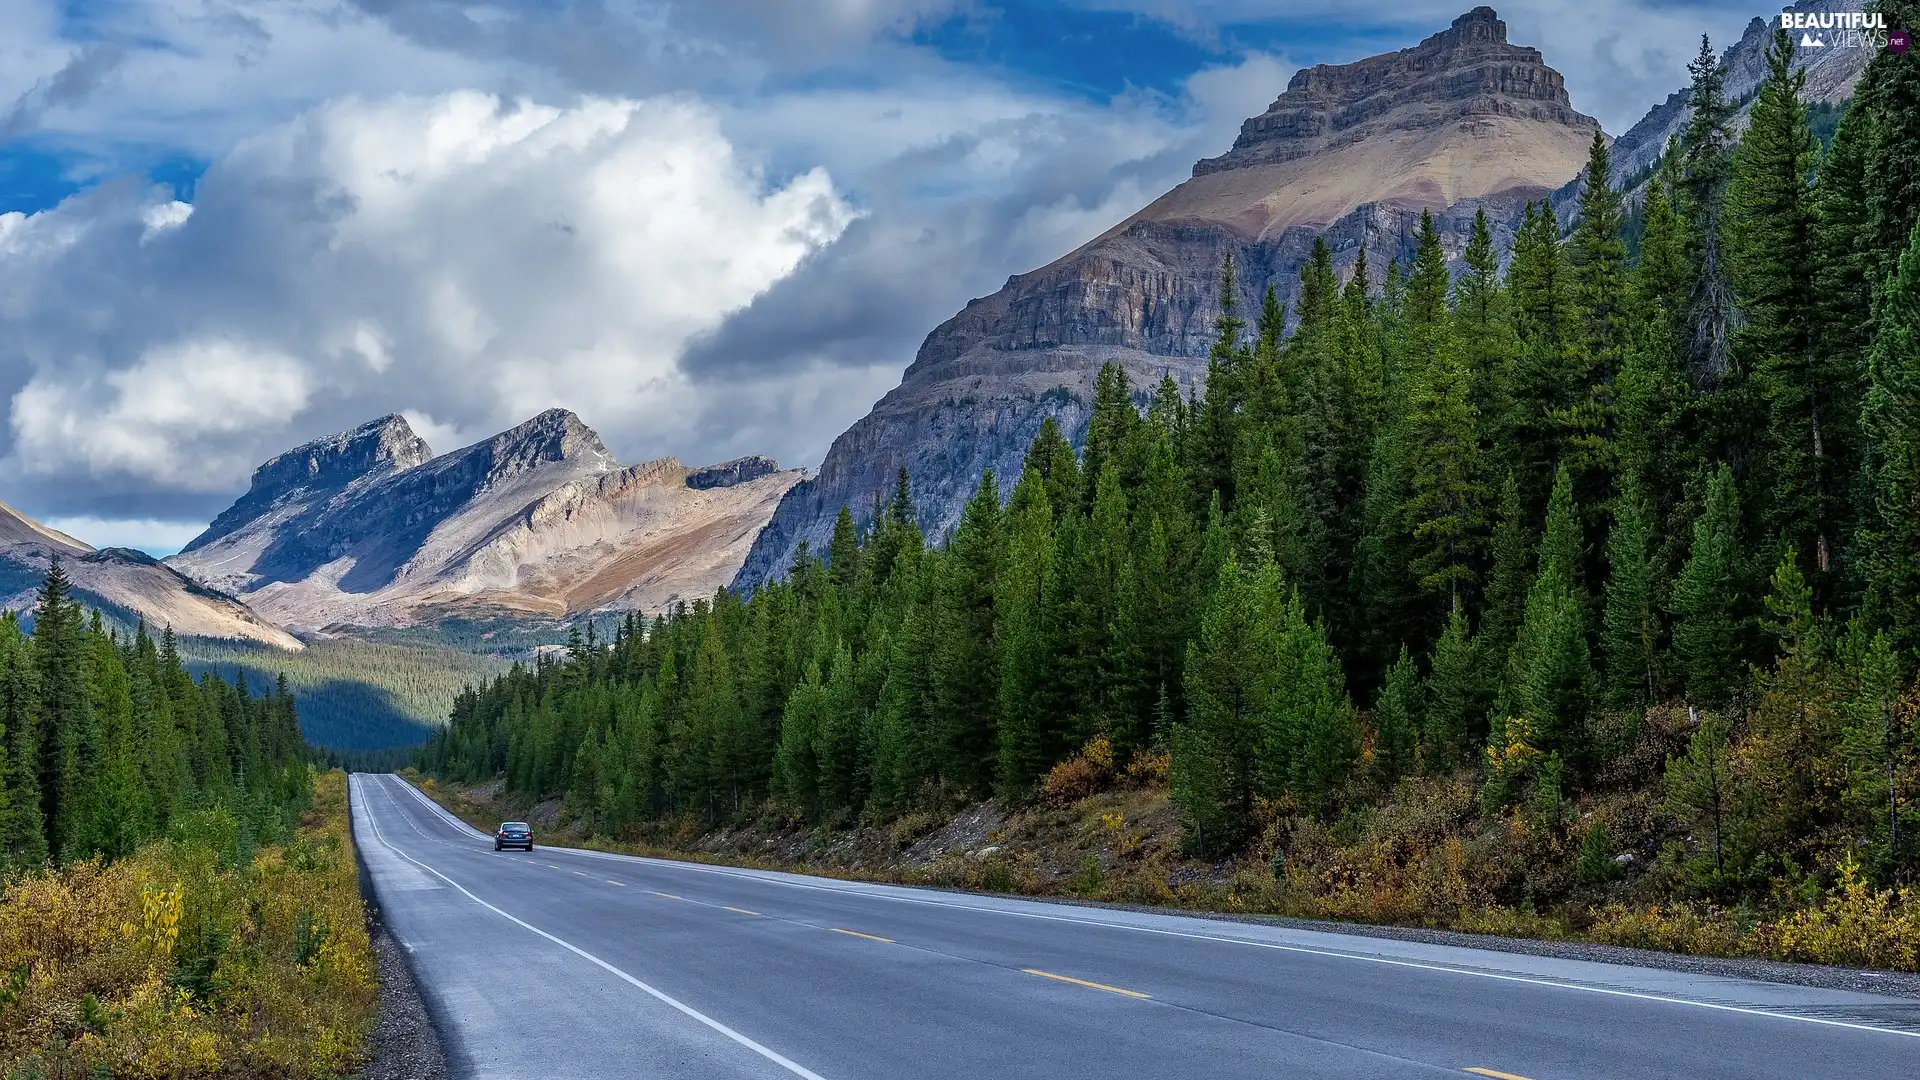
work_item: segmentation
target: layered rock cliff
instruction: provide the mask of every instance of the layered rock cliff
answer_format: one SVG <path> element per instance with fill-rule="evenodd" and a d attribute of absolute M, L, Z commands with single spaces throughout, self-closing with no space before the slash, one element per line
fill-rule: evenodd
<path fill-rule="evenodd" d="M 262 613 L 286 626 L 312 631 L 351 625 L 407 625 L 456 617 L 559 617 L 610 608 L 658 612 L 675 601 L 707 596 L 731 578 L 780 498 L 804 474 L 758 456 L 693 470 L 670 458 L 624 468 L 577 415 L 557 408 L 474 445 L 436 457 L 399 416 L 391 416 L 277 456 L 256 470 L 250 491 L 169 563 L 196 578 L 243 596 Z"/>
<path fill-rule="evenodd" d="M 1561 78 L 1534 49 L 1511 44 L 1494 10 L 1481 6 L 1412 48 L 1352 63 L 1301 70 L 1267 111 L 1247 121 L 1231 151 L 1196 164 L 1192 178 L 1084 246 L 1040 270 L 1012 277 L 995 295 L 977 300 L 929 334 L 900 384 L 833 444 L 816 477 L 791 490 L 753 548 L 737 581 L 748 588 L 783 573 L 800 542 L 821 547 L 842 504 L 865 521 L 902 466 L 908 469 L 923 528 L 936 537 L 952 524 L 985 469 L 993 469 L 1004 490 L 1012 486 L 1028 442 L 1051 415 L 1077 444 L 1084 431 L 1095 373 L 1109 360 L 1124 365 L 1137 389 L 1147 390 L 1166 373 L 1189 390 L 1200 380 L 1218 306 L 1218 272 L 1229 254 L 1239 270 L 1243 308 L 1273 285 L 1290 306 L 1315 236 L 1325 236 L 1343 273 L 1363 248 L 1374 268 L 1411 255 L 1411 232 L 1423 209 L 1434 213 L 1452 257 L 1461 254 L 1476 209 L 1485 208 L 1503 242 L 1527 200 L 1543 198 L 1579 173 L 1598 123 L 1572 109 Z"/>
<path fill-rule="evenodd" d="M 250 641 L 291 650 L 303 647 L 298 639 L 263 619 L 233 597 L 198 584 L 141 552 L 122 548 L 95 549 L 80 540 L 35 521 L 4 503 L 0 503 L 0 610 L 32 611 L 39 587 L 53 558 L 60 557 L 79 601 L 124 623 L 143 618 L 156 632 L 169 626 L 180 636 Z"/>

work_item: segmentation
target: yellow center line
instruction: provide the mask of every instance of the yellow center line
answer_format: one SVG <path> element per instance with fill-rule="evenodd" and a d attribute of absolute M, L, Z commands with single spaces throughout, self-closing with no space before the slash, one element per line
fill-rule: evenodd
<path fill-rule="evenodd" d="M 833 931 L 840 934 L 886 943 L 897 943 L 892 939 L 840 928 L 828 928 Z"/>
<path fill-rule="evenodd" d="M 1514 1074 L 1481 1067 L 1469 1067 L 1462 1070 L 1468 1073 L 1490 1078 L 1494 1080 L 1528 1080 L 1530 1079 Z"/>
<path fill-rule="evenodd" d="M 1022 969 L 1024 973 L 1062 982 L 1109 992 L 1139 999 L 1149 999 L 1150 995 L 1136 991 L 1051 973 L 1036 969 Z"/>
<path fill-rule="evenodd" d="M 563 869 L 556 864 L 544 864 L 551 868 L 556 869 Z"/>
<path fill-rule="evenodd" d="M 611 879 L 607 879 L 607 883 L 612 885 L 624 887 L 626 883 Z"/>
<path fill-rule="evenodd" d="M 652 891 L 654 895 L 665 898 L 679 900 L 684 899 L 678 895 L 657 891 Z"/>
<path fill-rule="evenodd" d="M 747 915 L 759 915 L 760 913 L 746 909 L 737 907 L 722 905 L 725 910 Z"/>

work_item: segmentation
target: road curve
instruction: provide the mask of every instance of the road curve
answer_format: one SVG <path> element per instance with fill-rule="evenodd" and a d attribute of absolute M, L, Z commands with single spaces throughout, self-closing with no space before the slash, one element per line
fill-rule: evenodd
<path fill-rule="evenodd" d="M 548 848 L 505 853 L 394 775 L 354 774 L 351 784 L 353 830 L 388 926 L 405 946 L 438 1023 L 455 1077 L 569 1080 L 574 1077 L 1042 1080 L 1260 1077 L 1299 1080 L 1502 1077 L 1530 1080 L 1910 1080 L 1920 1074 L 1920 1003 L 1903 998 L 1186 917 L 1086 908 Z"/>

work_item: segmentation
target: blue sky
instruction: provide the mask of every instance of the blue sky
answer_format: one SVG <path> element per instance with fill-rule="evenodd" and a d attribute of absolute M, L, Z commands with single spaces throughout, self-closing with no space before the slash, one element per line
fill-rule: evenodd
<path fill-rule="evenodd" d="M 1416 43 L 1471 6 L 1466 0 L 1361 6 L 1338 0 L 595 0 L 498 3 L 445 0 L 0 0 L 0 362 L 0 498 L 93 541 L 169 550 L 244 489 L 252 465 L 298 443 L 397 410 L 443 451 L 557 404 L 576 409 L 625 461 L 677 455 L 692 463 L 761 451 L 804 466 L 894 383 L 926 332 L 964 304 L 1094 236 L 1183 178 L 1195 159 L 1224 152 L 1243 118 L 1263 110 L 1299 65 L 1343 62 Z M 1701 31 L 1729 42 L 1765 5 L 1535 0 L 1499 6 L 1514 42 L 1538 46 L 1565 76 L 1575 105 L 1618 133 L 1680 84 Z"/>

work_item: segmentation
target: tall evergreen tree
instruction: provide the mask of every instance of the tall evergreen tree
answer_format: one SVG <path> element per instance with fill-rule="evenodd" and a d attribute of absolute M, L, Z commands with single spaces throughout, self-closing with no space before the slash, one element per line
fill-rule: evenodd
<path fill-rule="evenodd" d="M 1751 503 L 1759 532 L 1811 556 L 1809 568 L 1824 600 L 1831 590 L 1835 543 L 1843 524 L 1848 467 L 1831 454 L 1849 442 L 1836 422 L 1854 399 L 1848 379 L 1816 356 L 1815 296 L 1817 269 L 1811 177 L 1818 153 L 1800 98 L 1807 73 L 1793 69 L 1794 43 L 1785 28 L 1777 28 L 1767 50 L 1768 75 L 1751 110 L 1748 128 L 1733 154 L 1726 203 L 1726 249 L 1729 277 L 1744 320 L 1733 332 L 1732 349 L 1742 369 L 1750 372 L 1764 415 L 1764 432 Z"/>
<path fill-rule="evenodd" d="M 1652 702 L 1658 690 L 1658 661 L 1661 633 L 1659 614 L 1662 597 L 1662 569 L 1655 546 L 1652 513 L 1636 483 L 1631 482 L 1616 503 L 1607 546 L 1608 571 L 1601 639 L 1606 668 L 1607 699 L 1617 706 L 1635 706 Z"/>
<path fill-rule="evenodd" d="M 1725 196 L 1731 173 L 1732 123 L 1737 108 L 1725 97 L 1726 68 L 1717 58 L 1707 37 L 1703 34 L 1699 53 L 1689 66 L 1692 81 L 1686 97 L 1691 116 L 1682 138 L 1682 201 L 1685 215 L 1693 224 L 1693 271 L 1689 310 L 1690 356 L 1697 381 L 1709 387 L 1721 387 L 1735 372 L 1730 340 L 1736 306 L 1729 282 L 1723 240 Z"/>
<path fill-rule="evenodd" d="M 1689 699 L 1711 707 L 1727 702 L 1741 668 L 1739 591 L 1742 559 L 1738 539 L 1740 514 L 1732 470 L 1723 464 L 1714 472 L 1708 487 L 1705 507 L 1694 524 L 1692 546 L 1688 561 L 1674 584 L 1672 600 L 1674 651 Z"/>
<path fill-rule="evenodd" d="M 1863 540 L 1868 612 L 1875 625 L 1886 628 L 1899 654 L 1910 655 L 1920 646 L 1920 226 L 1916 226 L 1907 250 L 1900 258 L 1898 272 L 1877 292 L 1875 314 L 1876 338 L 1869 362 L 1869 386 L 1861 420 L 1866 441 L 1865 485 L 1872 499 Z"/>

